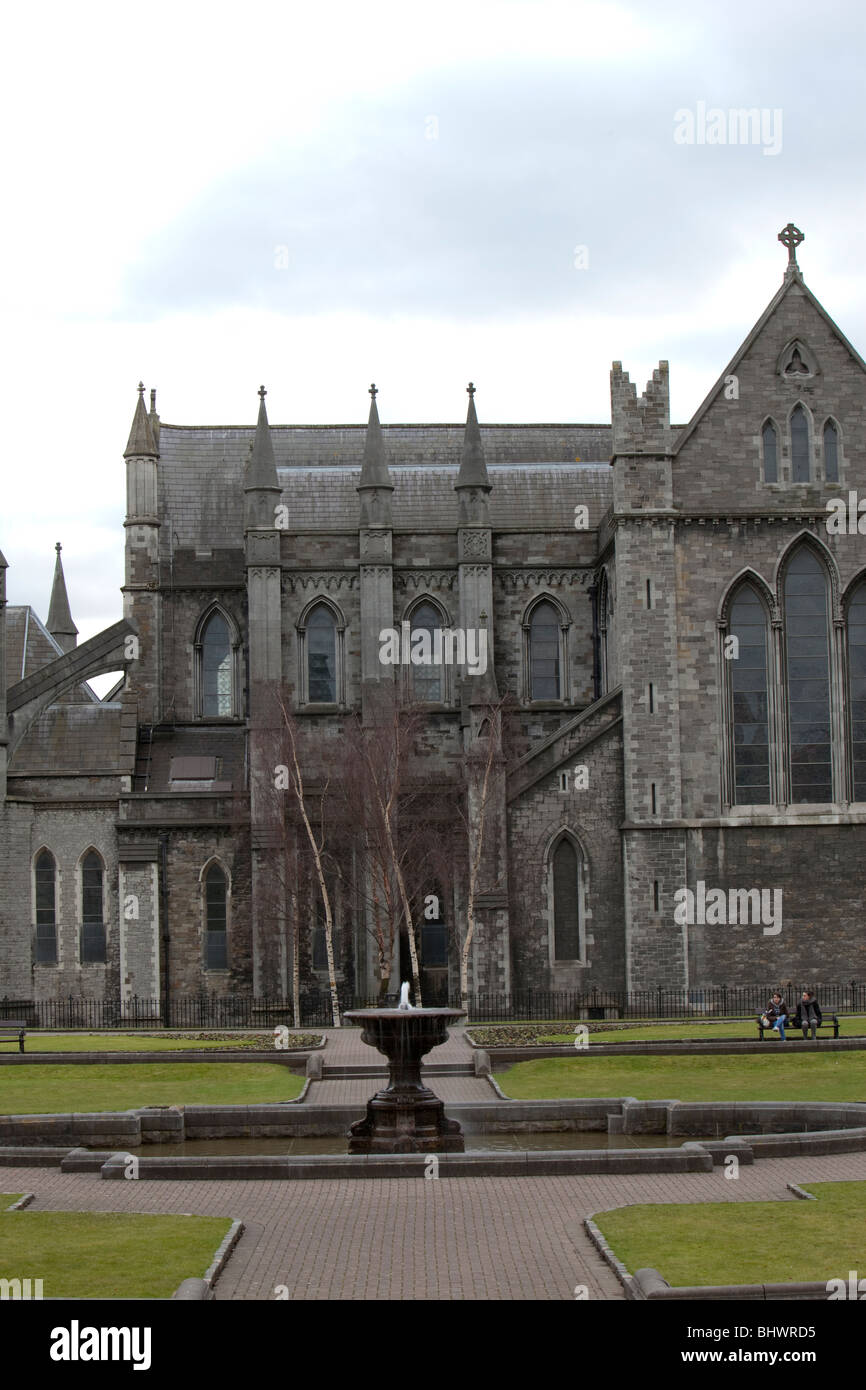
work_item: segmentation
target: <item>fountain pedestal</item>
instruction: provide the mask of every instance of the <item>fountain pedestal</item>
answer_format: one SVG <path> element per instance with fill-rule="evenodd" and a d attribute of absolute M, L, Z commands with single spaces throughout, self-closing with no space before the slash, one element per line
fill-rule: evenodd
<path fill-rule="evenodd" d="M 464 1137 L 459 1124 L 445 1116 L 443 1102 L 421 1081 L 421 1058 L 448 1038 L 448 1025 L 465 1015 L 460 1009 L 372 1009 L 347 1012 L 344 1020 L 362 1024 L 362 1040 L 387 1056 L 389 1069 L 389 1084 L 368 1100 L 366 1117 L 354 1123 L 348 1133 L 350 1154 L 464 1152 Z"/>

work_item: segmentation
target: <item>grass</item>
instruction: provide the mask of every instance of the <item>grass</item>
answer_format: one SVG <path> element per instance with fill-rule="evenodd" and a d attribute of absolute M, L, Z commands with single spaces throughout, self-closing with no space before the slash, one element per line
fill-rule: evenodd
<path fill-rule="evenodd" d="M 23 1196 L 23 1193 L 9 1194 L 0 1193 L 0 1212 L 5 1210 L 17 1201 Z"/>
<path fill-rule="evenodd" d="M 657 1056 L 592 1057 L 585 1052 L 574 1057 L 521 1061 L 495 1077 L 508 1097 L 517 1099 L 633 1096 L 642 1100 L 675 1098 L 684 1101 L 866 1101 L 866 1053 L 784 1053 L 784 1044 L 767 1043 L 767 1055 L 661 1057 Z"/>
<path fill-rule="evenodd" d="M 804 1189 L 815 1195 L 817 1201 L 743 1202 L 637 1205 L 597 1214 L 593 1218 L 616 1254 L 632 1273 L 644 1267 L 656 1268 L 672 1286 L 798 1282 L 822 1282 L 834 1278 L 847 1279 L 849 1269 L 863 1269 L 866 1216 L 866 1181 L 808 1183 Z"/>
<path fill-rule="evenodd" d="M 0 1211 L 0 1277 L 42 1279 L 44 1298 L 169 1298 L 185 1277 L 203 1277 L 232 1222 L 226 1218 L 34 1211 L 29 1208 L 19 1212 Z"/>
<path fill-rule="evenodd" d="M 590 1032 L 589 1038 L 590 1044 L 641 1041 L 710 1041 L 747 1038 L 752 1041 L 759 1040 L 755 1019 L 721 1023 L 694 1024 L 690 1023 L 626 1027 L 607 1032 Z M 840 1037 L 849 1037 L 866 1032 L 866 1016 L 847 1016 L 840 1020 Z M 539 1041 L 545 1044 L 574 1044 L 575 1034 L 573 1025 L 568 1032 L 553 1032 L 541 1035 Z M 802 1032 L 789 1026 L 786 1031 L 793 1038 L 802 1038 Z M 820 1036 L 832 1037 L 831 1032 Z"/>
<path fill-rule="evenodd" d="M 144 1034 L 110 1033 L 27 1034 L 25 1041 L 25 1053 L 68 1052 L 147 1052 L 236 1048 L 274 1050 L 273 1031 L 238 1035 L 190 1034 L 181 1036 Z M 289 1035 L 289 1051 L 293 1046 L 308 1047 L 318 1045 L 320 1034 Z M 3 1045 L 2 1052 L 18 1052 L 17 1043 Z"/>
<path fill-rule="evenodd" d="M 120 1111 L 150 1105 L 213 1105 L 252 1104 L 292 1100 L 300 1094 L 305 1078 L 292 1074 L 286 1066 L 274 1063 L 143 1062 L 127 1064 L 45 1064 L 4 1068 L 0 1074 L 0 1104 L 5 1114 Z"/>

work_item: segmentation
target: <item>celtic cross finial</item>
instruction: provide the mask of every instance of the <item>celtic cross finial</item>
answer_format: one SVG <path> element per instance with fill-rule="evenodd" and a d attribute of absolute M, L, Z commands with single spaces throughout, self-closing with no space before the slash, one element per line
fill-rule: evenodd
<path fill-rule="evenodd" d="M 466 389 L 471 398 L 473 398 L 476 390 L 474 383 L 470 381 Z"/>
<path fill-rule="evenodd" d="M 263 384 L 261 385 L 258 392 L 261 401 L 264 402 L 264 398 L 267 394 L 266 389 Z"/>
<path fill-rule="evenodd" d="M 378 389 L 374 383 L 372 383 L 369 388 L 369 393 L 374 401 L 378 393 Z"/>
<path fill-rule="evenodd" d="M 804 233 L 797 228 L 793 223 L 789 222 L 778 235 L 778 240 L 788 249 L 788 269 L 798 268 L 796 256 L 796 248 L 805 238 Z"/>

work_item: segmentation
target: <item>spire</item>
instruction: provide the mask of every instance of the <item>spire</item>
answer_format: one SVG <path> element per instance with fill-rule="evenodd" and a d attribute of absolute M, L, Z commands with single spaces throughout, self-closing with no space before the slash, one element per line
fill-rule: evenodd
<path fill-rule="evenodd" d="M 124 458 L 150 456 L 156 457 L 158 452 L 154 440 L 153 434 L 144 401 L 144 385 L 141 381 L 138 386 L 138 400 L 126 449 L 124 453 Z"/>
<path fill-rule="evenodd" d="M 378 414 L 376 399 L 378 392 L 374 382 L 369 389 L 371 403 L 366 434 L 364 456 L 358 489 L 368 487 L 394 489 L 389 474 L 384 452 L 384 442 Z"/>
<path fill-rule="evenodd" d="M 260 403 L 256 431 L 251 454 L 246 464 L 244 486 L 245 492 L 267 489 L 279 491 L 279 482 L 277 476 L 273 446 L 265 403 L 266 389 L 261 385 L 259 392 Z"/>
<path fill-rule="evenodd" d="M 61 559 L 61 543 L 57 542 L 55 547 L 56 551 L 56 559 L 50 603 L 46 627 L 64 651 L 68 652 L 75 647 L 78 630 L 72 619 Z"/>
<path fill-rule="evenodd" d="M 462 461 L 455 488 L 470 487 L 483 489 L 488 492 L 493 489 L 488 477 L 478 421 L 474 403 L 475 386 L 471 381 L 466 389 L 469 395 L 469 403 L 464 438 Z"/>

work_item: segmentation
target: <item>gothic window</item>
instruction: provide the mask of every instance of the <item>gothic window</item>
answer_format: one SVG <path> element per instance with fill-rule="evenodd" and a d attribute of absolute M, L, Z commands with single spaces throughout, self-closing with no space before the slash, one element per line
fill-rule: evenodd
<path fill-rule="evenodd" d="M 409 667 L 412 693 L 415 700 L 421 702 L 442 702 L 445 698 L 444 668 L 441 662 L 433 665 L 434 643 L 434 634 L 443 627 L 441 614 L 431 602 L 425 600 L 413 609 L 410 616 L 411 630 L 410 652 L 431 656 L 429 662 L 412 662 Z"/>
<path fill-rule="evenodd" d="M 861 802 L 866 801 L 866 580 L 858 585 L 848 606 L 847 621 L 848 647 L 848 669 L 852 779 L 852 796 L 854 801 Z"/>
<path fill-rule="evenodd" d="M 795 554 L 785 572 L 784 591 L 789 743 L 790 799 L 793 803 L 829 802 L 833 800 L 831 739 L 830 660 L 830 627 L 828 601 L 828 583 L 826 570 L 810 548 L 802 547 Z"/>
<path fill-rule="evenodd" d="M 321 601 L 314 604 L 299 627 L 299 639 L 302 674 L 305 688 L 302 702 L 312 704 L 334 704 L 340 702 L 341 676 L 341 649 L 342 631 L 331 605 Z"/>
<path fill-rule="evenodd" d="M 553 960 L 558 961 L 573 961 L 581 959 L 581 888 L 580 881 L 581 857 L 577 847 L 568 834 L 563 834 L 554 847 L 550 863 L 553 916 Z"/>
<path fill-rule="evenodd" d="M 106 958 L 106 940 L 104 916 L 104 868 L 102 859 L 96 851 L 90 849 L 81 862 L 81 963 L 104 963 Z"/>
<path fill-rule="evenodd" d="M 221 609 L 214 607 L 206 615 L 199 627 L 195 644 L 196 713 L 199 718 L 218 719 L 238 717 L 239 682 L 238 678 L 239 650 L 238 642 L 228 619 Z"/>
<path fill-rule="evenodd" d="M 796 483 L 809 482 L 811 474 L 809 452 L 809 426 L 807 414 L 802 405 L 798 404 L 791 413 L 790 421 L 792 472 L 792 481 Z"/>
<path fill-rule="evenodd" d="M 606 571 L 602 570 L 599 583 L 597 601 L 599 686 L 599 694 L 605 694 L 609 686 L 609 667 L 608 652 L 610 605 L 609 586 Z"/>
<path fill-rule="evenodd" d="M 732 736 L 733 804 L 768 804 L 770 799 L 769 700 L 767 622 L 766 610 L 756 590 L 746 583 L 739 590 L 730 610 L 729 637 L 736 638 L 736 646 L 731 647 L 731 658 L 726 663 L 730 681 L 730 700 Z"/>
<path fill-rule="evenodd" d="M 824 426 L 823 435 L 825 480 L 835 482 L 839 481 L 838 440 L 838 429 L 833 419 L 828 419 Z"/>
<path fill-rule="evenodd" d="M 55 965 L 57 961 L 56 882 L 56 864 L 53 856 L 46 848 L 37 855 L 34 868 L 35 924 L 36 928 L 35 957 L 37 963 Z"/>
<path fill-rule="evenodd" d="M 530 700 L 559 700 L 561 696 L 561 638 L 562 624 L 560 614 L 554 604 L 548 600 L 543 600 L 533 607 L 529 623 L 529 678 Z"/>
<path fill-rule="evenodd" d="M 228 882 L 225 870 L 216 862 L 212 862 L 206 869 L 204 877 L 205 953 L 204 967 L 209 970 L 224 970 L 228 968 L 227 936 L 228 918 Z"/>
<path fill-rule="evenodd" d="M 421 962 L 424 967 L 436 969 L 448 967 L 448 953 L 447 930 L 442 911 L 443 898 L 439 885 L 434 885 L 421 897 L 422 907 L 420 936 L 421 954 Z M 435 916 L 428 918 L 427 910 L 435 912 Z"/>
<path fill-rule="evenodd" d="M 774 483 L 778 481 L 778 466 L 777 433 L 775 427 L 771 421 L 767 421 L 763 426 L 762 435 L 763 463 L 764 479 L 765 483 Z"/>

